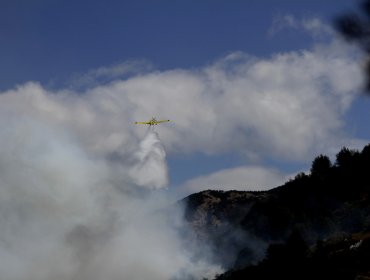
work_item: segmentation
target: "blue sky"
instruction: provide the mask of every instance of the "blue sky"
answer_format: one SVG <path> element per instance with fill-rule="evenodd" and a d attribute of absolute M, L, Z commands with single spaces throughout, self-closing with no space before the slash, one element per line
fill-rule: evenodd
<path fill-rule="evenodd" d="M 108 158 L 118 154 L 121 159 L 127 159 L 145 133 L 145 128 L 133 127 L 132 122 L 156 116 L 174 121 L 156 129 L 166 150 L 171 189 L 184 194 L 205 188 L 218 187 L 237 189 L 264 189 L 281 183 L 298 172 L 308 170 L 314 156 L 323 153 L 333 156 L 342 145 L 360 148 L 369 140 L 368 125 L 370 100 L 361 95 L 361 69 L 356 50 L 345 44 L 330 30 L 333 18 L 345 12 L 356 9 L 358 1 L 346 0 L 306 1 L 284 0 L 229 0 L 87 1 L 35 0 L 5 0 L 0 2 L 0 89 L 3 93 L 2 110 L 17 115 L 46 120 L 48 124 L 66 130 L 90 156 Z"/>
<path fill-rule="evenodd" d="M 291 0 L 275 1 L 268 0 L 256 1 L 232 1 L 214 0 L 192 1 L 142 1 L 89 1 L 88 5 L 83 1 L 38 0 L 29 1 L 19 0 L 3 0 L 1 4 L 0 18 L 1 34 L 0 52 L 1 56 L 1 89 L 8 88 L 25 81 L 34 80 L 47 84 L 54 80 L 65 81 L 72 73 L 83 73 L 91 69 L 137 59 L 146 59 L 158 69 L 164 69 L 201 67 L 233 51 L 242 51 L 260 56 L 265 56 L 275 52 L 305 47 L 309 38 L 297 32 L 287 32 L 273 38 L 268 36 L 268 31 L 272 24 L 274 18 L 280 15 L 290 14 L 300 17 L 309 17 L 318 16 L 325 20 L 329 20 L 334 16 L 348 8 L 355 8 L 354 1 L 295 1 Z"/>

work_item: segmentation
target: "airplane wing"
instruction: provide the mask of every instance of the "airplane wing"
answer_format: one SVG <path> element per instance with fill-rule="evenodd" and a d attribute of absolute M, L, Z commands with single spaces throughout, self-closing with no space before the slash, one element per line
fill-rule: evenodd
<path fill-rule="evenodd" d="M 169 120 L 162 120 L 158 121 L 153 118 L 152 120 L 144 122 L 135 122 L 135 124 L 139 124 L 152 125 L 150 126 L 155 125 L 162 123 L 171 121 Z"/>
<path fill-rule="evenodd" d="M 157 123 L 161 123 L 168 122 L 171 120 L 159 120 L 161 121 L 157 121 Z"/>

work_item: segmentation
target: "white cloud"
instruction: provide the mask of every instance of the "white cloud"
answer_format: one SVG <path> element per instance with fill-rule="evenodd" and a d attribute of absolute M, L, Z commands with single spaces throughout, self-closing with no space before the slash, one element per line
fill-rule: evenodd
<path fill-rule="evenodd" d="M 317 37 L 330 34 L 333 35 L 333 31 L 331 27 L 330 27 L 326 24 L 323 23 L 320 19 L 316 18 L 310 18 L 308 19 L 303 19 L 301 25 L 302 23 L 303 28 L 308 31 L 312 34 Z"/>
<path fill-rule="evenodd" d="M 274 35 L 284 29 L 288 28 L 293 29 L 297 29 L 300 25 L 296 18 L 295 17 L 291 15 L 286 14 L 284 15 L 279 15 L 274 17 L 268 33 L 270 36 Z"/>
<path fill-rule="evenodd" d="M 256 191 L 267 190 L 279 186 L 286 182 L 288 177 L 286 174 L 283 174 L 277 170 L 272 168 L 267 168 L 260 166 L 242 166 L 236 168 L 226 169 L 210 174 L 202 176 L 189 180 L 179 187 L 181 192 L 186 195 L 204 190 L 212 189 L 217 190 L 226 190 Z"/>
<path fill-rule="evenodd" d="M 148 62 L 142 59 L 140 60 L 132 60 L 120 63 L 115 64 L 110 66 L 104 66 L 94 69 L 92 69 L 87 72 L 83 74 L 74 74 L 69 81 L 69 87 L 76 88 L 89 88 L 97 86 L 102 84 L 106 84 L 114 80 L 126 78 L 130 75 L 142 73 L 145 73 L 152 69 L 152 65 Z"/>
<path fill-rule="evenodd" d="M 29 83 L 1 94 L 0 101 L 4 110 L 29 117 L 45 119 L 52 124 L 67 130 L 79 141 L 84 149 L 95 156 L 107 158 L 113 155 L 123 158 L 137 148 L 138 139 L 143 135 L 145 129 L 133 125 L 134 120 L 144 120 L 155 116 L 159 118 L 171 119 L 172 122 L 157 127 L 168 153 L 183 153 L 202 152 L 210 154 L 218 154 L 233 151 L 243 153 L 251 159 L 258 159 L 274 156 L 294 160 L 300 160 L 324 150 L 340 139 L 346 138 L 344 130 L 344 116 L 362 85 L 362 69 L 352 51 L 334 40 L 327 44 L 319 44 L 309 50 L 277 54 L 269 58 L 252 57 L 240 52 L 231 54 L 213 64 L 197 70 L 174 70 L 148 73 L 94 87 L 83 93 L 66 90 L 50 92 L 37 83 Z"/>
<path fill-rule="evenodd" d="M 173 119 L 173 123 L 162 127 L 161 133 L 169 152 L 190 152 L 199 151 L 214 154 L 230 151 L 241 151 L 247 155 L 261 157 L 270 155 L 293 159 L 303 158 L 333 141 L 342 132 L 343 116 L 355 97 L 355 93 L 362 84 L 362 73 L 360 67 L 346 51 L 334 43 L 328 46 L 321 46 L 309 51 L 280 54 L 268 59 L 259 59 L 236 53 L 214 64 L 196 72 L 175 70 L 140 77 L 116 84 L 126 93 L 130 102 L 137 105 L 135 116 L 150 116 L 160 113 L 163 117 Z"/>
<path fill-rule="evenodd" d="M 334 36 L 333 29 L 328 25 L 324 23 L 321 19 L 314 17 L 299 19 L 292 15 L 288 14 L 280 15 L 274 17 L 271 27 L 268 32 L 269 36 L 273 36 L 285 30 L 305 31 L 312 35 L 315 38 L 323 38 L 328 36 Z"/>

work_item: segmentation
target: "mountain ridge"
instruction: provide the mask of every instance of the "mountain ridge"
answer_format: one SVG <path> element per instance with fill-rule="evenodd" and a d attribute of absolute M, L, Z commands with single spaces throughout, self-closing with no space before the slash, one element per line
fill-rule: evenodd
<path fill-rule="evenodd" d="M 366 232 L 370 232 L 370 205 L 369 201 L 370 181 L 370 144 L 363 148 L 361 152 L 343 147 L 336 156 L 336 161 L 333 165 L 327 156 L 321 154 L 313 160 L 311 169 L 309 174 L 299 173 L 295 178 L 276 188 L 266 191 L 223 191 L 209 190 L 190 195 L 181 201 L 185 208 L 185 218 L 190 228 L 195 232 L 196 238 L 210 247 L 214 257 L 213 261 L 222 264 L 225 269 L 239 269 L 259 264 L 266 259 L 269 248 L 275 244 L 285 244 L 294 232 L 298 232 L 308 247 L 312 247 L 320 240 L 326 240 L 336 236 Z"/>

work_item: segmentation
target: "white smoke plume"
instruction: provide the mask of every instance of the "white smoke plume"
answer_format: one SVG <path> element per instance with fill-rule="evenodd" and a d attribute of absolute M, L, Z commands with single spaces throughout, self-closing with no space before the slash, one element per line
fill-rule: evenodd
<path fill-rule="evenodd" d="M 133 279 L 143 280 L 184 279 L 178 276 L 184 274 L 199 278 L 210 273 L 220 272 L 216 267 L 208 265 L 204 260 L 192 261 L 192 252 L 184 247 L 184 241 L 180 236 L 179 231 L 183 226 L 181 209 L 172 206 L 170 213 L 166 211 L 170 201 L 163 195 L 136 195 L 126 191 L 132 188 L 137 188 L 136 183 L 146 188 L 159 188 L 167 185 L 167 170 L 164 151 L 155 132 L 151 131 L 146 135 L 134 157 L 138 160 L 134 164 L 136 182 L 129 184 L 130 179 L 117 176 L 118 171 L 112 172 L 112 163 L 87 152 L 70 130 L 47 120 L 30 115 L 13 114 L 14 108 L 0 110 L 0 270 L 2 279 L 13 280 L 100 280 Z"/>
<path fill-rule="evenodd" d="M 157 189 L 165 187 L 168 185 L 168 170 L 166 162 L 166 155 L 164 147 L 160 140 L 157 132 L 155 132 L 153 128 L 149 128 L 146 134 L 144 139 L 140 143 L 139 149 L 134 155 L 134 159 L 132 168 L 130 170 L 130 174 L 133 180 L 138 186 Z"/>

